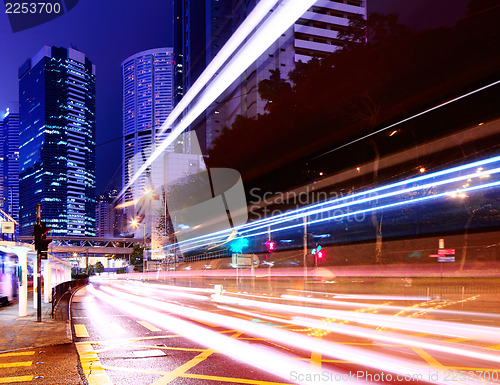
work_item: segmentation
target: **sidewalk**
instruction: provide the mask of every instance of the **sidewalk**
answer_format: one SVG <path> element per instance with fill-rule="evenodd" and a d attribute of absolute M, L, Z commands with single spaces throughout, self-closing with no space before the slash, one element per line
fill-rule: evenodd
<path fill-rule="evenodd" d="M 39 385 L 82 385 L 87 384 L 83 377 L 83 373 L 80 366 L 78 354 L 72 340 L 68 318 L 68 306 L 69 294 L 62 299 L 56 314 L 56 320 L 51 318 L 51 304 L 42 304 L 42 321 L 38 322 L 32 299 L 28 301 L 28 316 L 19 318 L 18 313 L 19 308 L 17 303 L 0 308 L 0 383 L 35 383 Z"/>
<path fill-rule="evenodd" d="M 60 308 L 65 311 L 58 312 L 58 318 L 54 321 L 51 316 L 51 303 L 42 303 L 42 321 L 37 323 L 36 309 L 33 308 L 33 299 L 28 300 L 28 316 L 19 318 L 18 313 L 19 308 L 17 303 L 0 308 L 0 353 L 8 351 L 69 343 L 72 343 L 72 340 L 67 317 L 61 317 L 61 313 L 67 312 L 67 305 L 62 302 Z"/>

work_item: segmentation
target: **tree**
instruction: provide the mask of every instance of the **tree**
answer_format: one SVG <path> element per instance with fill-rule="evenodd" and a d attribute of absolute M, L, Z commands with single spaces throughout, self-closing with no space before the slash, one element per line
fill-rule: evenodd
<path fill-rule="evenodd" d="M 104 272 L 104 268 L 103 264 L 99 261 L 95 264 L 95 269 L 94 267 L 95 272 L 99 274 L 103 272 Z"/>
<path fill-rule="evenodd" d="M 142 272 L 143 270 L 143 251 L 144 249 L 142 245 L 138 244 L 137 244 L 133 246 L 133 250 L 129 257 L 130 262 L 134 267 L 134 271 Z"/>
<path fill-rule="evenodd" d="M 270 71 L 271 74 L 269 79 L 266 79 L 258 83 L 258 90 L 259 94 L 262 99 L 267 101 L 265 108 L 266 111 L 271 111 L 278 107 L 273 107 L 279 105 L 287 107 L 287 105 L 291 99 L 291 94 L 292 88 L 290 83 L 281 78 L 280 68 L 278 68 Z"/>

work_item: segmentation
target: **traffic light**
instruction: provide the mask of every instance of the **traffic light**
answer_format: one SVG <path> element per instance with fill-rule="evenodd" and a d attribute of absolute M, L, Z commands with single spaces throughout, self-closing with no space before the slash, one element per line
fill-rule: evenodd
<path fill-rule="evenodd" d="M 46 260 L 47 256 L 48 246 L 52 241 L 53 239 L 47 238 L 48 232 L 52 230 L 52 227 L 47 227 L 45 222 L 40 222 L 42 223 L 34 225 L 35 245 L 35 249 L 41 253 L 41 258 Z"/>
<path fill-rule="evenodd" d="M 239 254 L 243 253 L 244 249 L 248 247 L 249 243 L 248 239 L 244 238 L 238 238 L 230 242 L 230 249 L 232 253 L 236 253 Z"/>
<path fill-rule="evenodd" d="M 270 252 L 275 250 L 275 242 L 270 240 L 268 242 L 267 240 L 265 244 L 269 252 Z"/>
<path fill-rule="evenodd" d="M 319 244 L 317 247 L 311 250 L 311 254 L 314 255 L 316 255 L 316 258 L 321 259 L 324 257 L 324 256 L 321 244 L 320 246 Z"/>

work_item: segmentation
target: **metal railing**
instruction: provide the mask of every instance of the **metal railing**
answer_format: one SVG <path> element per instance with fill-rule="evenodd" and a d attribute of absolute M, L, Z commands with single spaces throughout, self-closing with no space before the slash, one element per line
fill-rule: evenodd
<path fill-rule="evenodd" d="M 51 315 L 53 319 L 56 310 L 62 298 L 66 293 L 70 293 L 76 288 L 87 285 L 89 281 L 88 277 L 87 278 L 79 279 L 64 282 L 59 284 L 52 289 L 52 310 Z"/>
<path fill-rule="evenodd" d="M 186 263 L 204 260 L 221 258 L 230 257 L 231 255 L 229 251 L 229 250 L 219 250 L 211 252 L 196 255 L 194 256 L 184 257 L 184 262 L 188 262 Z"/>

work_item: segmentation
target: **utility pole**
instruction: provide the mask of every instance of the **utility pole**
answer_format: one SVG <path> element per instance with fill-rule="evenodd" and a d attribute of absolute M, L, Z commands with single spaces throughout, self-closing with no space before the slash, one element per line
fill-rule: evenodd
<path fill-rule="evenodd" d="M 41 322 L 41 310 L 42 306 L 41 297 L 41 254 L 42 252 L 40 246 L 37 250 L 37 273 L 36 277 L 37 281 L 37 322 Z M 36 222 L 37 226 L 41 226 L 41 204 L 37 202 L 36 207 Z"/>

